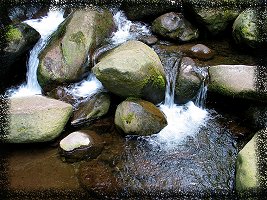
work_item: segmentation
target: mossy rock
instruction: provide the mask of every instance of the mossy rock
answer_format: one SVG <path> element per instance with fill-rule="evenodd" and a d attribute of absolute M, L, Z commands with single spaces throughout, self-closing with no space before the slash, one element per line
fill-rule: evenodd
<path fill-rule="evenodd" d="M 136 99 L 130 98 L 118 105 L 115 115 L 115 123 L 118 129 L 122 131 L 125 135 L 149 135 L 157 133 L 161 130 L 167 125 L 167 121 L 163 113 L 153 104 L 149 102 L 140 99 Z"/>
<path fill-rule="evenodd" d="M 267 88 L 261 88 L 260 85 L 262 81 L 265 81 L 264 77 L 259 76 L 261 70 L 259 66 L 236 65 L 218 65 L 209 67 L 210 81 L 209 86 L 208 84 L 209 91 L 217 93 L 228 96 L 248 99 L 252 99 L 265 102 L 267 101 Z"/>
<path fill-rule="evenodd" d="M 165 74 L 160 60 L 157 54 L 148 46 L 141 42 L 137 41 L 129 41 L 118 47 L 114 49 L 102 58 L 98 64 L 91 69 L 96 76 L 109 91 L 120 96 L 125 97 L 139 97 L 152 102 L 157 103 L 161 102 L 164 98 L 165 84 Z"/>
<path fill-rule="evenodd" d="M 245 45 L 253 48 L 266 47 L 267 43 L 266 40 L 266 36 L 265 34 L 267 30 L 267 21 L 266 23 L 267 16 L 267 12 L 261 10 L 249 8 L 242 12 L 236 19 L 233 25 L 233 33 L 232 33 L 236 43 L 241 45 Z"/>
<path fill-rule="evenodd" d="M 267 162 L 266 161 L 266 147 L 267 131 L 266 126 L 265 128 L 257 132 L 253 137 L 238 154 L 236 166 L 236 188 L 237 192 L 242 199 L 245 197 L 256 195 L 260 195 L 265 194 L 267 188 L 267 184 L 266 179 L 267 181 L 266 166 Z"/>
<path fill-rule="evenodd" d="M 88 55 L 99 45 L 103 42 L 106 37 L 110 34 L 113 29 L 114 24 L 112 14 L 106 10 L 101 11 L 92 9 L 77 10 L 70 14 L 51 37 L 49 43 L 39 56 L 40 60 L 37 73 L 38 75 L 38 81 L 43 89 L 47 90 L 54 86 L 61 85 L 59 84 L 74 82 L 82 79 L 89 70 Z"/>

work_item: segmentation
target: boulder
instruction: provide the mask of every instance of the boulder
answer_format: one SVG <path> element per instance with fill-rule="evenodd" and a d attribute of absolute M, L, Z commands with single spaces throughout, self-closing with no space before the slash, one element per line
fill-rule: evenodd
<path fill-rule="evenodd" d="M 236 19 L 233 25 L 233 36 L 237 44 L 241 44 L 249 46 L 254 48 L 258 48 L 262 46 L 266 47 L 267 43 L 266 40 L 267 22 L 266 23 L 267 17 L 267 13 L 266 9 L 265 11 L 249 8 L 242 12 Z"/>
<path fill-rule="evenodd" d="M 194 99 L 197 95 L 200 88 L 201 84 L 205 77 L 202 77 L 200 72 L 205 69 L 198 68 L 195 63 L 191 58 L 187 57 L 183 57 L 181 61 L 181 64 L 179 70 L 178 68 L 178 72 L 175 85 L 175 102 L 181 104 L 187 103 L 189 101 Z"/>
<path fill-rule="evenodd" d="M 114 49 L 106 55 L 101 58 L 99 63 L 92 68 L 92 71 L 104 86 L 106 88 L 111 92 L 120 96 L 125 97 L 139 97 L 152 102 L 157 103 L 161 102 L 164 98 L 165 86 L 165 74 L 160 60 L 157 54 L 149 47 L 143 43 L 138 41 L 129 41 Z"/>
<path fill-rule="evenodd" d="M 56 32 L 52 35 L 50 40 L 44 50 L 40 53 L 39 58 L 40 60 L 37 73 L 38 77 L 38 81 L 43 89 L 47 90 L 53 86 L 65 83 L 74 82 L 79 80 L 84 77 L 86 73 L 89 69 L 88 64 L 88 56 L 97 46 L 101 44 L 104 40 L 111 32 L 114 25 L 112 14 L 108 11 L 98 11 L 91 9 L 86 10 L 78 10 L 69 15 L 66 19 L 60 26 Z"/>
<path fill-rule="evenodd" d="M 100 137 L 93 131 L 85 130 L 81 130 L 79 131 L 73 132 L 64 138 L 60 141 L 59 152 L 62 157 L 64 161 L 71 162 L 79 161 L 83 159 L 93 159 L 95 158 L 101 153 L 104 146 L 104 143 Z"/>
<path fill-rule="evenodd" d="M 171 12 L 163 15 L 154 20 L 152 24 L 152 30 L 157 34 L 163 37 L 174 40 L 182 42 L 187 42 L 198 38 L 199 34 L 198 29 L 194 27 L 190 23 L 190 22 L 186 20 L 182 14 L 178 13 Z"/>
<path fill-rule="evenodd" d="M 90 97 L 78 105 L 78 107 L 74 112 L 73 117 L 71 121 L 71 124 L 74 126 L 80 125 L 85 123 L 99 118 L 106 114 L 108 112 L 110 104 L 110 98 L 108 94 L 103 92 L 102 93 L 98 93 Z"/>
<path fill-rule="evenodd" d="M 261 77 L 261 72 L 265 69 L 260 66 L 235 65 L 234 65 L 218 65 L 209 67 L 210 81 L 209 86 L 209 91 L 218 93 L 224 95 L 248 99 L 254 99 L 260 101 L 266 101 L 267 99 L 266 77 Z M 261 85 L 264 81 L 265 85 Z"/>
<path fill-rule="evenodd" d="M 60 135 L 69 119 L 72 113 L 72 105 L 56 100 L 51 99 L 41 96 L 34 96 L 25 97 L 17 98 L 10 98 L 10 127 L 9 133 L 6 137 L 6 142 L 11 143 L 24 143 L 45 142 L 50 141 L 54 139 Z"/>
<path fill-rule="evenodd" d="M 127 135 L 151 135 L 159 132 L 167 125 L 167 121 L 164 114 L 153 104 L 147 101 L 142 100 L 138 99 L 127 99 L 127 100 L 118 105 L 115 115 L 115 124 L 119 130 L 121 130 Z"/>
<path fill-rule="evenodd" d="M 191 0 L 185 0 L 184 2 L 183 0 L 184 7 L 187 12 L 192 14 L 197 22 L 202 25 L 204 25 L 209 32 L 213 35 L 216 35 L 224 31 L 227 27 L 230 24 L 235 20 L 240 13 L 241 12 L 239 6 L 235 5 L 235 1 L 228 2 L 230 1 L 226 0 L 214 0 L 216 1 L 204 0 L 199 1 Z"/>
<path fill-rule="evenodd" d="M 265 191 L 266 191 L 267 187 L 266 182 L 267 175 L 266 174 L 266 149 L 267 129 L 265 128 L 255 134 L 254 136 L 245 146 L 238 154 L 236 166 L 236 189 L 241 198 L 243 194 L 245 198 L 247 193 L 257 192 L 253 194 L 260 194 Z"/>

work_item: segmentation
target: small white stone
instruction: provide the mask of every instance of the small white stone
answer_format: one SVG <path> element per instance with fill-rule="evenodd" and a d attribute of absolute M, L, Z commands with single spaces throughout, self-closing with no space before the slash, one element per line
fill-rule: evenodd
<path fill-rule="evenodd" d="M 60 141 L 60 146 L 63 150 L 68 151 L 69 151 L 73 150 L 82 146 L 86 146 L 90 144 L 90 140 L 88 135 L 82 132 L 77 131 L 70 134 Z"/>

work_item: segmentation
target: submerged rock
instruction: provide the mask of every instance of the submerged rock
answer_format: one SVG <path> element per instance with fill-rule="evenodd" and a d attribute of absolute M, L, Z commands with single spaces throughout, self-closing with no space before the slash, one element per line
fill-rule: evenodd
<path fill-rule="evenodd" d="M 254 48 L 258 48 L 262 46 L 266 46 L 267 45 L 266 38 L 267 25 L 266 21 L 267 17 L 267 12 L 249 8 L 242 12 L 236 19 L 233 25 L 233 36 L 237 44 L 244 44 Z"/>
<path fill-rule="evenodd" d="M 135 99 L 129 99 L 118 105 L 115 115 L 115 125 L 127 135 L 149 135 L 157 133 L 161 130 L 167 125 L 167 121 L 163 113 L 153 104 L 149 102 L 143 100 Z"/>
<path fill-rule="evenodd" d="M 193 46 L 190 49 L 190 54 L 191 56 L 201 60 L 208 60 L 213 58 L 215 54 L 213 50 L 212 50 L 208 47 L 202 44 L 197 44 Z"/>
<path fill-rule="evenodd" d="M 31 97 L 11 98 L 10 103 L 10 129 L 9 133 L 6 138 L 6 142 L 11 143 L 24 143 L 43 142 L 50 141 L 56 138 L 63 130 L 72 113 L 72 105 L 56 100 L 51 99 L 41 96 L 29 96 Z"/>
<path fill-rule="evenodd" d="M 245 197 L 247 193 L 251 195 L 256 193 L 261 194 L 267 189 L 266 181 L 267 177 L 266 172 L 266 146 L 267 130 L 266 128 L 254 134 L 254 136 L 239 153 L 237 158 L 236 169 L 236 190 L 240 195 Z"/>
<path fill-rule="evenodd" d="M 99 118 L 107 113 L 109 109 L 110 103 L 110 98 L 108 94 L 106 93 L 99 93 L 92 96 L 88 99 L 78 105 L 78 107 L 74 112 L 74 114 L 71 123 L 74 126 L 80 125 L 89 121 L 91 121 Z"/>
<path fill-rule="evenodd" d="M 254 99 L 260 101 L 267 101 L 266 77 L 261 77 L 261 71 L 265 69 L 260 66 L 235 65 L 234 65 L 218 65 L 209 67 L 210 80 L 209 87 L 209 91 L 233 97 L 238 97 L 248 99 Z"/>
<path fill-rule="evenodd" d="M 86 130 L 80 130 L 82 131 L 77 131 L 70 134 L 61 140 L 60 143 L 59 152 L 63 159 L 64 160 L 68 162 L 72 162 L 79 161 L 83 159 L 93 159 L 95 158 L 101 153 L 104 146 L 104 142 L 102 140 L 95 132 Z"/>
<path fill-rule="evenodd" d="M 90 194 L 96 195 L 98 197 L 102 199 L 118 199 L 118 196 L 123 193 L 123 189 L 120 182 L 117 178 L 114 170 L 104 163 L 96 160 L 95 160 L 81 164 L 80 168 L 79 169 L 78 178 L 80 183 L 83 188 L 87 190 Z"/>
<path fill-rule="evenodd" d="M 182 14 L 178 13 L 170 12 L 159 17 L 153 21 L 152 26 L 152 30 L 156 33 L 163 37 L 174 40 L 182 42 L 187 42 L 198 38 L 199 34 L 198 29 L 194 27 L 186 20 Z"/>
<path fill-rule="evenodd" d="M 139 97 L 152 102 L 157 103 L 161 102 L 164 98 L 165 86 L 165 74 L 160 60 L 157 54 L 149 47 L 143 43 L 138 41 L 129 41 L 118 47 L 114 49 L 102 58 L 98 64 L 92 68 L 92 71 L 105 87 L 111 92 L 120 96 L 125 97 Z"/>
<path fill-rule="evenodd" d="M 112 14 L 108 11 L 98 11 L 91 9 L 87 10 L 79 10 L 75 11 L 62 23 L 58 29 L 52 36 L 48 44 L 39 56 L 40 61 L 38 68 L 38 81 L 43 89 L 48 89 L 55 85 L 77 81 L 81 79 L 89 69 L 88 54 L 93 51 L 96 46 L 100 45 L 112 30 L 114 24 L 113 21 Z"/>

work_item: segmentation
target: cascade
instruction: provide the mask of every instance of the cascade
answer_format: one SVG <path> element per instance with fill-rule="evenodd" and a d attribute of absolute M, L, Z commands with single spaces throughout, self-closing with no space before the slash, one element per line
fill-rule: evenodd
<path fill-rule="evenodd" d="M 167 82 L 166 86 L 165 99 L 164 103 L 159 106 L 160 110 L 165 114 L 168 122 L 168 125 L 156 135 L 157 144 L 161 143 L 166 145 L 165 148 L 174 148 L 183 140 L 188 136 L 194 136 L 198 132 L 201 127 L 205 126 L 205 123 L 208 121 L 209 117 L 208 111 L 204 109 L 204 105 L 207 89 L 206 82 L 207 72 L 203 69 L 197 68 L 199 70 L 196 72 L 202 75 L 202 83 L 197 96 L 195 104 L 191 101 L 190 101 L 184 105 L 178 105 L 174 103 L 175 90 L 175 86 L 177 75 L 181 62 L 181 58 L 170 57 L 165 68 Z M 151 138 L 153 140 L 156 138 Z M 155 143 L 154 141 L 150 143 Z"/>

